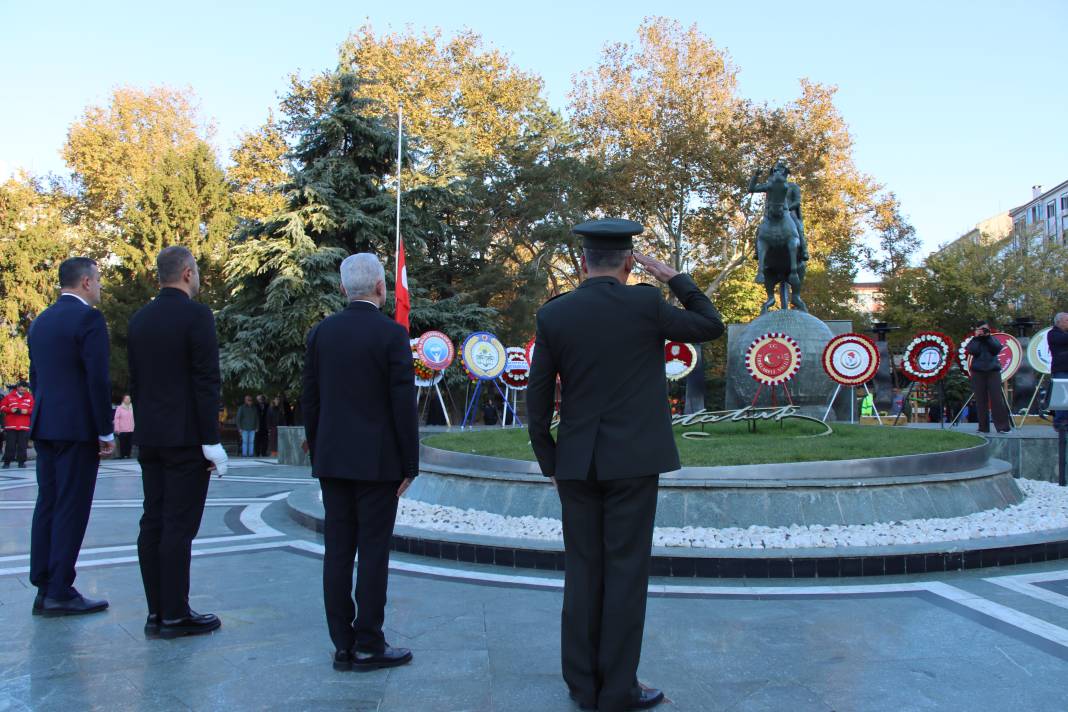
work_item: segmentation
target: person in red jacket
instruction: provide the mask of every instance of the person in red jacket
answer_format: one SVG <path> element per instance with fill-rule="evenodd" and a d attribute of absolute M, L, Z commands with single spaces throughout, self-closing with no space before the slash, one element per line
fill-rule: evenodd
<path fill-rule="evenodd" d="M 4 433 L 6 442 L 4 450 L 3 469 L 9 468 L 12 461 L 17 459 L 18 467 L 24 467 L 27 459 L 27 453 L 31 416 L 34 405 L 34 399 L 27 386 L 26 381 L 20 381 L 16 388 L 0 401 L 0 410 L 4 415 Z"/>

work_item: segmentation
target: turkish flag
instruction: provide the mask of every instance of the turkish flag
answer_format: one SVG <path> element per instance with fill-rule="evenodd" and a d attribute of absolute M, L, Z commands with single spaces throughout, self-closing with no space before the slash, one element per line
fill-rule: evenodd
<path fill-rule="evenodd" d="M 395 321 L 404 326 L 406 330 L 410 329 L 409 319 L 410 307 L 410 299 L 406 269 L 404 246 L 403 240 L 398 236 L 396 263 L 395 286 Z"/>

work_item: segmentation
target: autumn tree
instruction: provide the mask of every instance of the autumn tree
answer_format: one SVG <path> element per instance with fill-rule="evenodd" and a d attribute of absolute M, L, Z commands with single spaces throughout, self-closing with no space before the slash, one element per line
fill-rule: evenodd
<path fill-rule="evenodd" d="M 169 153 L 191 149 L 206 138 L 199 121 L 194 98 L 190 91 L 159 87 L 144 90 L 131 87 L 115 89 L 107 106 L 89 106 L 81 118 L 70 127 L 62 155 L 73 176 L 73 188 L 78 197 L 79 219 L 97 234 L 97 253 L 102 256 L 109 252 L 111 240 L 115 238 L 121 213 L 131 199 L 138 195 L 146 179 Z"/>
<path fill-rule="evenodd" d="M 271 112 L 263 126 L 256 130 L 243 134 L 231 153 L 232 164 L 226 173 L 231 186 L 235 217 L 241 221 L 263 220 L 283 210 L 286 203 L 280 189 L 289 179 L 288 145 L 285 132 Z"/>
<path fill-rule="evenodd" d="M 782 107 L 755 104 L 737 95 L 736 70 L 728 55 L 694 27 L 684 28 L 675 20 L 652 18 L 640 25 L 637 44 L 620 43 L 607 47 L 597 68 L 581 75 L 571 95 L 576 124 L 590 147 L 603 160 L 613 184 L 612 199 L 604 206 L 616 213 L 627 214 L 652 228 L 650 249 L 669 258 L 679 268 L 700 272 L 708 280 L 708 293 L 717 294 L 731 278 L 750 280 L 761 204 L 745 191 L 751 173 L 783 157 L 802 190 L 805 231 L 811 257 L 805 291 L 811 309 L 825 318 L 848 314 L 849 290 L 861 252 L 861 238 L 872 229 L 876 205 L 892 199 L 880 194 L 881 187 L 853 166 L 851 137 L 833 103 L 834 89 L 802 80 L 800 97 Z M 723 294 L 735 294 L 753 308 L 758 289 L 736 286 Z"/>

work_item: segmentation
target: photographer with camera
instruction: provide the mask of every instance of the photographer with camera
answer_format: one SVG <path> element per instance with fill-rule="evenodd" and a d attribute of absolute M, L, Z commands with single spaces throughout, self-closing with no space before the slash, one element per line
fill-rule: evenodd
<path fill-rule="evenodd" d="M 997 356 L 1004 347 L 1002 343 L 991 334 L 991 329 L 987 321 L 981 321 L 975 325 L 972 339 L 968 344 L 966 350 L 971 359 L 969 370 L 978 420 L 978 433 L 990 433 L 990 416 L 992 411 L 996 432 L 1007 433 L 1011 429 L 1006 402 L 1001 390 L 1001 365 Z"/>

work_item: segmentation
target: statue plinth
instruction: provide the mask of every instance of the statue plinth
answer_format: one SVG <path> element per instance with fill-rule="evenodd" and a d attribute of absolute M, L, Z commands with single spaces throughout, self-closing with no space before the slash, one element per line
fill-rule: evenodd
<path fill-rule="evenodd" d="M 793 403 L 801 407 L 801 414 L 822 418 L 835 388 L 835 383 L 826 375 L 821 364 L 822 352 L 828 341 L 835 335 L 852 331 L 852 323 L 848 321 L 824 322 L 806 312 L 790 309 L 767 312 L 746 325 L 730 325 L 728 331 L 728 354 L 725 408 L 732 409 L 752 404 L 760 384 L 750 376 L 746 369 L 745 354 L 750 344 L 761 335 L 771 332 L 782 332 L 794 339 L 801 349 L 802 357 L 800 369 L 786 385 Z M 838 418 L 848 420 L 849 408 L 848 398 L 838 397 L 834 412 Z M 765 386 L 761 391 L 757 405 L 771 405 L 770 387 Z M 776 385 L 776 399 L 779 404 L 784 403 L 782 388 Z"/>

